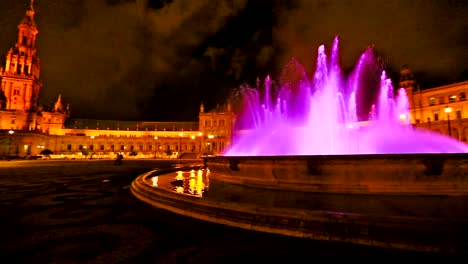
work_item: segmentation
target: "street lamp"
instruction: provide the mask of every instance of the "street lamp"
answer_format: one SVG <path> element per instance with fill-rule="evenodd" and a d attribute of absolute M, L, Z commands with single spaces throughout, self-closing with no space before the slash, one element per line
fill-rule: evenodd
<path fill-rule="evenodd" d="M 404 125 L 408 123 L 407 120 L 408 117 L 407 114 L 403 113 L 402 112 L 399 116 L 400 124 Z"/>
<path fill-rule="evenodd" d="M 90 156 L 90 159 L 92 159 L 94 151 L 94 140 L 95 136 L 90 136 L 91 140 L 92 138 L 92 143 L 90 149 L 92 152 Z"/>
<path fill-rule="evenodd" d="M 449 136 L 453 136 L 452 135 L 450 120 L 450 114 L 452 110 L 452 108 L 448 106 L 444 109 L 444 110 L 447 115 L 448 131 Z"/>
<path fill-rule="evenodd" d="M 195 140 L 196 136 L 195 135 L 191 135 L 190 138 L 195 141 L 191 141 L 194 142 L 190 144 L 192 147 L 191 152 L 195 152 L 194 151 L 196 147 L 195 148 L 196 141 Z"/>
<path fill-rule="evenodd" d="M 210 141 L 207 143 L 208 147 L 208 151 L 211 152 L 209 153 L 214 152 L 214 144 L 210 144 L 213 142 L 211 141 Z M 215 136 L 213 135 L 208 135 L 208 139 L 210 139 L 210 140 L 214 139 Z"/>
<path fill-rule="evenodd" d="M 183 133 L 179 133 L 179 150 L 178 150 L 180 154 L 182 152 L 181 145 L 181 140 L 183 136 Z"/>
<path fill-rule="evenodd" d="M 84 145 L 80 154 L 80 155 L 84 155 L 85 157 L 86 158 L 87 158 L 87 154 L 89 154 L 88 149 L 87 151 L 87 147 L 88 146 Z"/>
<path fill-rule="evenodd" d="M 203 137 L 202 139 L 203 134 L 202 132 L 198 132 L 199 142 L 200 140 L 199 145 L 199 152 L 202 153 L 202 141 Z"/>
<path fill-rule="evenodd" d="M 158 139 L 158 137 L 156 136 L 154 136 L 155 143 L 154 146 L 154 158 L 156 158 L 157 149 L 156 142 Z"/>
<path fill-rule="evenodd" d="M 8 132 L 10 136 L 9 135 L 9 140 L 8 155 L 8 160 L 10 159 L 11 153 L 11 147 L 12 137 L 11 137 L 14 133 L 14 131 L 13 130 L 9 130 Z"/>

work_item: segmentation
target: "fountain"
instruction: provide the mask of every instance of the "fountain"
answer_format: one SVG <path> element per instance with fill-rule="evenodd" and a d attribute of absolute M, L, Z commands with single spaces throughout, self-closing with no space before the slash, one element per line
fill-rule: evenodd
<path fill-rule="evenodd" d="M 376 103 L 361 104 L 367 95 L 361 83 L 372 83 L 365 72 L 373 61 L 371 48 L 364 52 L 349 78 L 345 82 L 338 63 L 338 37 L 332 45 L 330 62 L 327 58 L 324 46 L 319 46 L 316 72 L 310 81 L 303 67 L 294 58 L 284 69 L 281 85 L 275 87 L 269 76 L 265 79 L 263 91 L 246 86 L 242 87 L 243 107 L 238 118 L 238 130 L 229 149 L 224 156 L 205 157 L 203 166 L 185 167 L 187 178 L 174 177 L 173 173 L 184 168 L 177 168 L 164 172 L 153 171 L 138 177 L 132 184 L 131 192 L 138 198 L 152 205 L 180 214 L 208 221 L 254 230 L 323 240 L 342 241 L 376 246 L 431 251 L 463 251 L 467 248 L 466 239 L 460 230 L 466 226 L 468 215 L 465 209 L 468 201 L 468 145 L 449 137 L 413 127 L 410 123 L 409 102 L 404 89 L 399 89 L 396 96 L 391 82 L 383 71 L 375 80 L 379 89 L 375 94 Z M 197 188 L 197 183 L 208 183 Z"/>
<path fill-rule="evenodd" d="M 376 66 L 372 48 L 366 49 L 347 81 L 340 70 L 338 53 L 339 41 L 335 37 L 328 62 L 324 46 L 319 46 L 316 68 L 311 81 L 303 68 L 295 58 L 283 69 L 283 79 L 277 89 L 272 89 L 272 80 L 267 76 L 264 85 L 263 96 L 259 89 L 246 86 L 241 87 L 243 98 L 243 107 L 238 119 L 239 132 L 234 136 L 232 144 L 224 156 L 209 157 L 204 160 L 213 172 L 212 178 L 225 182 L 281 190 L 289 190 L 339 192 L 445 194 L 465 192 L 465 188 L 458 188 L 456 177 L 465 179 L 467 168 L 459 162 L 467 160 L 468 145 L 451 137 L 438 133 L 413 127 L 410 122 L 409 104 L 404 87 L 400 88 L 396 96 L 391 82 L 384 71 L 373 80 L 379 90 L 375 95 L 376 103 L 372 102 L 372 96 L 367 96 L 366 90 L 361 87 L 363 83 L 372 83 L 372 77 L 365 73 L 367 68 Z M 368 109 L 357 103 L 362 101 L 370 101 Z M 437 183 L 426 177 L 436 175 Z"/>
<path fill-rule="evenodd" d="M 386 77 L 385 71 L 381 73 L 377 103 L 371 106 L 369 115 L 360 118 L 358 114 L 358 108 L 363 109 L 357 102 L 358 97 L 366 97 L 366 89 L 359 89 L 362 83 L 363 67 L 372 67 L 373 54 L 370 48 L 363 53 L 354 71 L 346 81 L 342 77 L 338 56 L 338 38 L 335 38 L 331 52 L 331 61 L 327 60 L 324 46 L 319 46 L 316 70 L 311 81 L 307 76 L 302 66 L 294 58 L 284 71 L 295 71 L 295 81 L 283 81 L 275 91 L 276 97 L 272 96 L 272 82 L 268 76 L 264 82 L 263 97 L 259 87 L 253 88 L 246 85 L 240 88 L 244 99 L 243 109 L 238 119 L 239 128 L 245 128 L 234 137 L 232 147 L 226 152 L 226 156 L 264 156 L 287 155 L 330 155 L 375 154 L 432 153 L 468 153 L 468 146 L 453 138 L 437 133 L 412 127 L 410 123 L 409 104 L 404 87 L 400 88 L 396 96 L 390 79 Z M 366 126 L 362 126 L 362 118 L 367 118 Z"/>

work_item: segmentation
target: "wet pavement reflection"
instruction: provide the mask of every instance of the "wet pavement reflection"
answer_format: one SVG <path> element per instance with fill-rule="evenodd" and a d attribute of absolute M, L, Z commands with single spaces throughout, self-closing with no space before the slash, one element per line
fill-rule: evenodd
<path fill-rule="evenodd" d="M 192 196 L 202 198 L 208 190 L 210 185 L 209 176 L 211 171 L 207 168 L 205 169 L 201 169 L 181 170 L 171 173 L 161 175 L 157 175 L 150 178 L 148 180 L 153 187 L 157 188 L 161 188 L 175 192 L 180 194 Z"/>

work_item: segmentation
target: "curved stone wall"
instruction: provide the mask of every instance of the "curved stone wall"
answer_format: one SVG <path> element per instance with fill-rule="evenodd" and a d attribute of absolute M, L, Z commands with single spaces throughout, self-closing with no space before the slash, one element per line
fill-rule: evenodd
<path fill-rule="evenodd" d="M 307 197 L 301 192 L 292 191 L 286 196 L 321 201 L 321 206 L 312 206 L 308 209 L 303 207 L 294 205 L 298 201 L 269 202 L 270 193 L 261 191 L 266 189 L 255 188 L 213 180 L 207 196 L 202 198 L 198 197 L 183 195 L 165 189 L 152 187 L 150 178 L 158 174 L 151 172 L 140 176 L 132 183 L 131 191 L 137 198 L 156 207 L 161 208 L 183 215 L 221 224 L 259 231 L 323 240 L 347 242 L 384 247 L 400 248 L 427 251 L 464 252 L 468 245 L 463 232 L 467 218 L 465 213 L 452 217 L 444 213 L 437 218 L 430 214 L 430 207 L 435 205 L 438 195 L 433 202 L 427 202 L 424 195 L 413 195 L 420 205 L 426 203 L 429 207 L 421 212 L 413 213 L 407 208 L 402 208 L 388 202 L 392 200 L 391 196 L 377 194 L 373 195 L 347 194 L 337 200 L 338 202 L 329 201 L 329 197 Z M 338 211 L 338 205 L 345 201 L 355 201 L 354 205 L 370 206 L 368 211 L 357 209 L 349 211 Z M 458 215 L 465 202 L 453 204 Z M 282 192 L 269 189 L 273 194 L 273 201 L 276 194 L 281 196 Z M 181 168 L 157 172 L 161 174 L 175 171 Z M 383 206 L 385 210 L 375 213 L 373 208 L 379 208 Z M 241 189 L 232 189 L 233 185 Z M 463 202 L 468 197 L 462 196 Z M 329 195 L 323 192 L 318 195 Z M 255 198 L 256 202 L 248 200 Z M 253 194 L 259 195 L 256 199 Z M 364 200 L 371 201 L 366 204 Z M 441 208 L 433 208 L 434 211 Z"/>
<path fill-rule="evenodd" d="M 212 177 L 218 180 L 227 182 L 272 189 L 338 193 L 401 194 L 455 195 L 468 195 L 468 154 L 386 154 L 384 155 L 289 156 L 253 157 L 205 157 L 204 161 L 213 173 Z"/>

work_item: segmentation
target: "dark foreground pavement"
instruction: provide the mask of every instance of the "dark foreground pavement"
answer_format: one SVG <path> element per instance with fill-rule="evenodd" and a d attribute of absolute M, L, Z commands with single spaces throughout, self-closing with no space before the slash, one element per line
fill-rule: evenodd
<path fill-rule="evenodd" d="M 113 166 L 112 161 L 0 161 L 0 256 L 9 263 L 199 263 L 242 263 L 246 262 L 267 263 L 284 263 L 315 262 L 324 263 L 355 260 L 362 262 L 377 263 L 411 260 L 416 261 L 438 260 L 447 263 L 459 256 L 445 255 L 386 249 L 287 237 L 238 229 L 196 220 L 151 207 L 133 197 L 130 192 L 129 185 L 138 175 L 154 168 L 176 164 L 171 161 L 130 161 L 126 160 L 122 166 Z"/>

